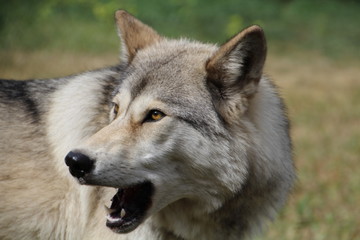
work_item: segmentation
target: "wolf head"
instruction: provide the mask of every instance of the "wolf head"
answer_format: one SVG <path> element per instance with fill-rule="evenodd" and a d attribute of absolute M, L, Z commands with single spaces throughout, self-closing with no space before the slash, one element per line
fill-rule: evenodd
<path fill-rule="evenodd" d="M 252 221 L 269 214 L 264 209 L 276 208 L 282 204 L 291 184 L 292 169 L 288 131 L 280 100 L 275 97 L 274 89 L 268 81 L 262 80 L 262 73 L 266 55 L 266 43 L 262 29 L 257 26 L 247 28 L 219 47 L 183 39 L 173 40 L 162 37 L 151 28 L 124 11 L 116 11 L 116 20 L 122 45 L 122 63 L 126 65 L 120 84 L 112 96 L 112 109 L 110 113 L 110 123 L 68 154 L 65 160 L 72 174 L 83 184 L 106 186 L 119 189 L 112 201 L 106 225 L 116 232 L 123 233 L 130 232 L 150 216 L 165 216 L 169 208 L 189 213 L 194 218 L 217 213 L 219 220 L 223 214 L 222 210 L 230 203 L 235 209 L 232 216 L 243 219 L 234 223 L 247 225 Z M 259 206 L 251 205 L 250 201 L 259 201 Z M 284 173 L 284 168 L 288 168 L 290 172 Z M 258 97 L 259 93 L 266 97 Z M 263 89 L 269 88 L 269 93 Z"/>

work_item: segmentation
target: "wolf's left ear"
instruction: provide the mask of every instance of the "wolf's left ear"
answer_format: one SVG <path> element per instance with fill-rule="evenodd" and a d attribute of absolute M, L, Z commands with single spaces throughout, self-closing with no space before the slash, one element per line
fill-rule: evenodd
<path fill-rule="evenodd" d="M 238 34 L 220 47 L 206 63 L 207 78 L 207 82 L 217 109 L 224 119 L 230 121 L 235 119 L 246 111 L 249 99 L 255 94 L 259 82 L 261 78 L 266 55 L 266 40 L 262 29 L 257 26 L 251 26 Z"/>
<path fill-rule="evenodd" d="M 123 10 L 118 10 L 115 14 L 115 18 L 118 29 L 119 36 L 121 40 L 121 59 L 129 64 L 132 61 L 138 51 L 157 42 L 161 40 L 162 38 L 157 32 L 147 25 L 143 23 L 127 12 Z"/>

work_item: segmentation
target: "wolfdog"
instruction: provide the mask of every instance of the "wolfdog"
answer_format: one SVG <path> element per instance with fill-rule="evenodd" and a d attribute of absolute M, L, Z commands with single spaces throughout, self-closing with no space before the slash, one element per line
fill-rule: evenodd
<path fill-rule="evenodd" d="M 267 50 L 263 30 L 257 26 L 248 27 L 219 47 L 185 39 L 173 40 L 161 36 L 154 30 L 123 10 L 118 10 L 115 15 L 122 48 L 120 65 L 57 79 L 20 81 L 0 80 L 0 158 L 1 162 L 0 239 L 162 239 L 195 240 L 244 239 L 266 226 L 287 199 L 295 178 L 288 121 L 284 105 L 273 82 L 262 74 Z"/>

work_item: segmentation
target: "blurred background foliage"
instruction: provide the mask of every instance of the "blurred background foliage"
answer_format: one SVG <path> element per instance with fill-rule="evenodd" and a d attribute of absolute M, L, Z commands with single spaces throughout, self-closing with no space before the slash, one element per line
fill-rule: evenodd
<path fill-rule="evenodd" d="M 269 1 L 257 0 L 169 0 L 165 1 L 131 0 L 0 0 L 0 49 L 13 50 L 56 49 L 61 50 L 95 52 L 114 51 L 119 45 L 114 25 L 113 14 L 116 9 L 125 9 L 163 34 L 172 37 L 184 36 L 208 42 L 222 42 L 250 24 L 259 24 L 264 28 L 272 48 L 280 52 L 305 49 L 333 57 L 358 57 L 360 53 L 360 0 L 273 0 Z"/>

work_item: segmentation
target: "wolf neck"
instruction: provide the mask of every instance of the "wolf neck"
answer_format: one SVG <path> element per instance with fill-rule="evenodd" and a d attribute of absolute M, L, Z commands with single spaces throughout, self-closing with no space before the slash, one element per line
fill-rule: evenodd
<path fill-rule="evenodd" d="M 244 234 L 248 229 L 244 222 L 240 222 L 245 218 L 239 218 L 239 214 L 235 213 L 239 211 L 234 208 L 233 202 L 237 202 L 239 201 L 234 199 L 234 201 L 230 201 L 217 211 L 212 213 L 205 213 L 201 215 L 195 215 L 191 207 L 188 206 L 188 202 L 179 202 L 160 211 L 157 215 L 152 217 L 148 224 L 152 225 L 151 229 L 157 233 L 158 239 L 183 240 L 195 240 L 229 239 L 227 240 L 236 239 L 241 239 Z"/>

